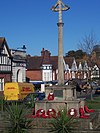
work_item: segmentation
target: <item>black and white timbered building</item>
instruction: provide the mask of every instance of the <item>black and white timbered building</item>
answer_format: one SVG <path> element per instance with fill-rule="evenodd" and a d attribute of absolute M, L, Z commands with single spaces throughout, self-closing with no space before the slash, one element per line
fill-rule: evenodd
<path fill-rule="evenodd" d="M 12 58 L 11 53 L 5 38 L 4 37 L 0 37 L 0 91 L 3 91 L 4 89 L 4 83 L 7 82 L 11 82 L 12 80 Z"/>
<path fill-rule="evenodd" d="M 9 49 L 6 39 L 4 37 L 0 37 L 0 93 L 1 95 L 4 90 L 4 84 L 7 82 L 26 82 L 26 53 L 25 49 L 21 50 Z"/>

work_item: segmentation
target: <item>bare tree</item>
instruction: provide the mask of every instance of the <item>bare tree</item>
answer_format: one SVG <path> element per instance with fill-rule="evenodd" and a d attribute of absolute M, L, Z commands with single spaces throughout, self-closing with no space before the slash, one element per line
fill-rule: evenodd
<path fill-rule="evenodd" d="M 83 41 L 79 41 L 78 45 L 79 49 L 81 49 L 88 54 L 91 54 L 93 50 L 93 47 L 98 44 L 99 44 L 99 43 L 96 38 L 94 33 L 92 31 L 89 35 L 85 35 L 82 40 Z"/>
<path fill-rule="evenodd" d="M 87 55 L 92 55 L 92 54 L 94 47 L 95 46 L 99 44 L 100 44 L 99 40 L 98 42 L 95 35 L 92 31 L 89 35 L 85 35 L 83 39 L 82 38 L 82 42 L 81 40 L 78 45 L 79 49 L 80 49 L 87 53 Z M 90 89 L 91 100 L 93 100 L 93 87 L 91 86 Z M 88 58 L 90 63 L 93 64 L 94 61 L 92 60 L 91 56 L 87 56 L 90 58 Z M 90 84 L 91 84 L 92 80 L 91 82 L 91 79 L 86 79 L 88 80 L 87 81 L 89 80 Z"/>

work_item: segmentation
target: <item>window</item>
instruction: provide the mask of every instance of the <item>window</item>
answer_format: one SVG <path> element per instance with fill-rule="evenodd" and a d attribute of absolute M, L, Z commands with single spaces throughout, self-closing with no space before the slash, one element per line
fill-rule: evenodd
<path fill-rule="evenodd" d="M 42 80 L 45 81 L 51 81 L 52 79 L 52 66 L 47 64 L 48 65 L 43 65 L 42 68 L 43 68 L 42 71 Z"/>
<path fill-rule="evenodd" d="M 46 81 L 46 72 L 44 72 L 44 75 L 43 80 Z"/>
<path fill-rule="evenodd" d="M 50 75 L 48 71 L 47 74 L 46 80 L 49 81 L 50 79 Z"/>
<path fill-rule="evenodd" d="M 48 71 L 44 70 L 43 71 L 43 81 L 51 81 L 52 79 L 52 73 L 49 69 Z"/>

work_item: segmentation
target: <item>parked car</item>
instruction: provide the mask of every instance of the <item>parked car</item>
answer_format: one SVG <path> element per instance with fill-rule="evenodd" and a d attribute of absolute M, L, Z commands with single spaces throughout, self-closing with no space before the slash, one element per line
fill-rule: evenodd
<path fill-rule="evenodd" d="M 24 103 L 26 104 L 30 104 L 35 101 L 42 100 L 45 98 L 45 93 L 43 92 L 33 92 L 35 93 L 31 93 L 27 95 L 24 99 Z"/>
<path fill-rule="evenodd" d="M 100 87 L 98 87 L 97 89 L 96 87 L 95 94 L 100 94 Z"/>

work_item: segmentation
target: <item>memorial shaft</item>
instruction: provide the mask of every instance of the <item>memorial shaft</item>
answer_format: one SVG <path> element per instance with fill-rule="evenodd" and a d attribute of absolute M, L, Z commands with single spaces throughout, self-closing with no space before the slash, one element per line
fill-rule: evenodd
<path fill-rule="evenodd" d="M 52 10 L 56 12 L 58 12 L 59 16 L 57 26 L 58 24 L 58 84 L 60 85 L 64 85 L 64 71 L 63 56 L 63 27 L 64 23 L 62 21 L 62 11 L 65 11 L 69 9 L 70 8 L 66 5 L 63 5 L 65 4 L 61 1 L 63 0 L 58 0 L 56 4 L 54 4 L 56 5 L 52 7 Z"/>
<path fill-rule="evenodd" d="M 64 84 L 64 71 L 63 58 L 63 43 L 62 36 L 63 30 L 62 32 L 63 28 L 62 30 L 63 24 L 64 23 L 60 23 L 56 24 L 58 25 L 58 84 Z"/>

